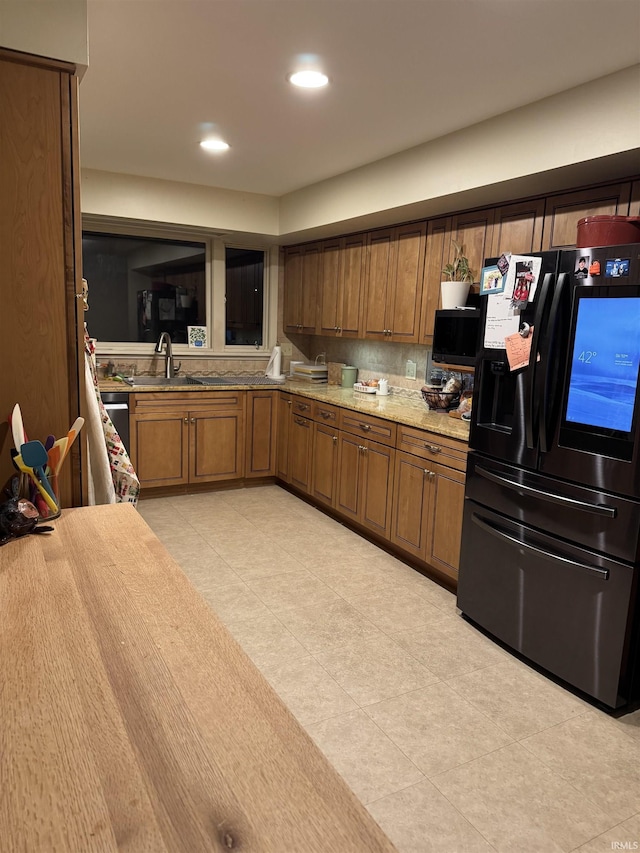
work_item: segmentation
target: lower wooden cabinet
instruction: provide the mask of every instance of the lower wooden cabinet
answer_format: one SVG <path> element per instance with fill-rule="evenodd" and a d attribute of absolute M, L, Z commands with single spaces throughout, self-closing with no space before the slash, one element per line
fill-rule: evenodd
<path fill-rule="evenodd" d="M 388 539 L 391 531 L 391 505 L 395 449 L 346 433 L 340 433 L 338 439 L 339 449 L 336 500 L 335 508 L 346 517 Z"/>
<path fill-rule="evenodd" d="M 292 413 L 289 428 L 288 469 L 288 482 L 299 490 L 308 493 L 311 487 L 313 422 L 308 418 Z"/>
<path fill-rule="evenodd" d="M 419 562 L 432 567 L 453 582 L 457 580 L 461 539 L 467 447 L 465 442 L 336 406 L 329 405 L 281 392 L 278 403 L 278 477 L 345 519 L 376 534 Z"/>
<path fill-rule="evenodd" d="M 452 580 L 457 580 L 461 538 L 467 449 L 464 443 L 450 438 L 433 435 L 422 430 L 401 425 L 398 431 L 398 446 L 394 484 L 393 519 L 391 540 L 394 544 L 433 567 Z"/>
<path fill-rule="evenodd" d="M 250 478 L 274 476 L 276 472 L 276 434 L 277 400 L 279 396 L 278 391 L 259 391 L 249 390 L 246 395 L 246 444 L 245 477 Z"/>
<path fill-rule="evenodd" d="M 245 443 L 244 438 L 244 392 L 231 392 L 210 396 L 203 394 L 183 395 L 160 392 L 147 394 L 135 395 L 133 402 L 131 449 L 132 461 L 142 487 L 166 487 L 190 483 L 209 482 L 238 479 L 244 476 Z"/>
<path fill-rule="evenodd" d="M 335 507 L 336 501 L 336 493 L 339 449 L 338 444 L 338 431 L 335 426 L 322 423 L 314 423 L 313 432 L 312 486 L 311 491 L 312 497 L 319 502 L 331 508 Z"/>
<path fill-rule="evenodd" d="M 391 541 L 400 548 L 432 566 L 451 579 L 457 579 L 461 540 L 465 477 L 464 473 L 439 464 L 427 463 L 420 458 L 407 453 L 397 452 L 393 497 L 393 520 Z"/>

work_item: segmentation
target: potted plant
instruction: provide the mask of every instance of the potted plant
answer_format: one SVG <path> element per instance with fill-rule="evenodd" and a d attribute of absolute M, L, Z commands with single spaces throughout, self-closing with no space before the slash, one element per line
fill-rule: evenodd
<path fill-rule="evenodd" d="M 454 308 L 465 305 L 470 285 L 474 279 L 474 274 L 470 268 L 468 258 L 463 254 L 464 246 L 452 240 L 454 248 L 454 255 L 453 260 L 442 268 L 442 273 L 447 279 L 441 282 L 441 294 L 442 308 Z"/>

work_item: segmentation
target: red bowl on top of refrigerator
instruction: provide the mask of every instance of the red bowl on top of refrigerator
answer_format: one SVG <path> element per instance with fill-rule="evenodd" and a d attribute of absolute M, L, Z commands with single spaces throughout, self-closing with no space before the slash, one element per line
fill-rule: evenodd
<path fill-rule="evenodd" d="M 584 217 L 578 221 L 576 244 L 577 248 L 601 247 L 634 243 L 640 242 L 640 216 L 602 215 Z"/>

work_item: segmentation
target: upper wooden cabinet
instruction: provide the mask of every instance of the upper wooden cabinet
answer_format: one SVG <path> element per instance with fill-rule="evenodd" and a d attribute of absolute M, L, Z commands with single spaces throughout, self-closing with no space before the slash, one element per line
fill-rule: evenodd
<path fill-rule="evenodd" d="M 497 257 L 506 252 L 524 254 L 541 251 L 544 217 L 544 199 L 540 198 L 521 203 L 501 206 L 495 209 L 492 232 L 491 247 L 487 257 Z"/>
<path fill-rule="evenodd" d="M 451 217 L 428 221 L 423 282 L 422 307 L 420 330 L 420 341 L 424 343 L 432 343 L 435 311 L 440 307 L 440 283 L 442 279 L 442 269 L 446 262 L 445 257 L 448 257 L 451 231 Z"/>
<path fill-rule="evenodd" d="M 367 234 L 358 234 L 322 243 L 318 302 L 319 306 L 318 326 L 317 330 L 319 334 L 347 337 L 358 337 L 361 333 L 362 293 L 365 268 Z"/>
<path fill-rule="evenodd" d="M 470 268 L 473 273 L 475 283 L 479 283 L 484 259 L 490 256 L 493 234 L 495 209 L 489 209 L 469 212 L 452 217 L 451 234 L 451 240 L 463 246 L 463 254 L 468 258 Z M 449 247 L 449 254 L 447 261 L 453 260 L 454 248 L 452 242 Z"/>
<path fill-rule="evenodd" d="M 553 196 L 546 199 L 542 250 L 549 250 L 575 247 L 578 221 L 583 217 L 595 215 L 628 215 L 631 185 L 627 182 L 619 184 Z"/>
<path fill-rule="evenodd" d="M 316 332 L 317 318 L 317 301 L 322 243 L 291 247 L 285 249 L 284 274 L 285 278 L 284 299 L 284 331 L 307 334 Z"/>
<path fill-rule="evenodd" d="M 363 331 L 366 338 L 414 343 L 419 340 L 420 309 L 425 250 L 426 222 L 419 222 L 408 225 L 371 232 L 368 238 L 363 317 Z"/>

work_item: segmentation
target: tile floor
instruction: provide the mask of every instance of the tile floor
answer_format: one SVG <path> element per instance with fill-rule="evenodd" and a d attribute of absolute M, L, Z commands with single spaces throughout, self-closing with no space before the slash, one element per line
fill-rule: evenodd
<path fill-rule="evenodd" d="M 576 850 L 586 853 L 640 849 L 640 711 L 614 720 L 519 662 L 467 624 L 456 611 L 455 596 L 276 485 L 255 488 L 141 501 L 139 511 L 280 696 L 402 853 L 505 851 L 516 853 L 551 853 Z"/>

